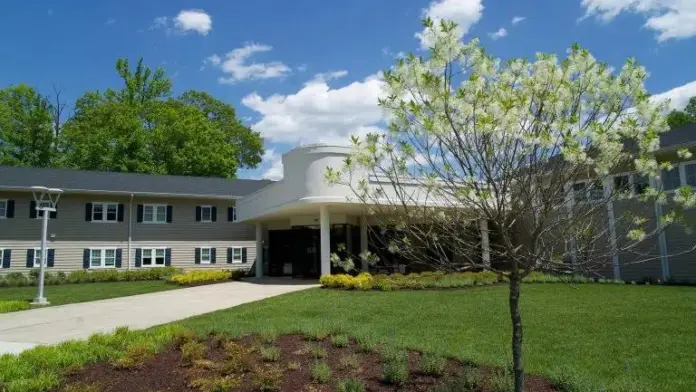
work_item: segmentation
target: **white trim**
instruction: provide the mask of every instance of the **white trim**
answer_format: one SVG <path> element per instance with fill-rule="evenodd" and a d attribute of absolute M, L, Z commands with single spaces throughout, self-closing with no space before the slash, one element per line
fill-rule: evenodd
<path fill-rule="evenodd" d="M 112 269 L 116 268 L 117 258 L 117 248 L 111 247 L 95 247 L 93 248 L 89 248 L 89 265 L 88 269 Z M 114 250 L 114 264 L 111 266 L 106 266 L 106 250 Z M 100 252 L 100 265 L 95 267 L 92 263 L 92 251 L 99 250 Z"/>
<path fill-rule="evenodd" d="M 212 258 L 212 247 L 200 247 L 200 258 L 199 260 L 200 264 L 211 264 Z M 207 260 L 204 259 L 204 252 L 203 254 L 204 249 L 208 251 Z"/>
<path fill-rule="evenodd" d="M 40 268 L 40 259 L 37 263 L 37 254 L 41 251 L 42 247 L 34 247 L 33 262 L 33 267 L 31 268 Z M 48 268 L 48 255 L 49 251 L 54 248 L 47 248 L 46 263 L 45 267 Z"/>
<path fill-rule="evenodd" d="M 7 212 L 9 201 L 8 199 L 0 199 L 0 203 L 4 203 L 3 213 L 4 214 L 0 215 L 0 219 L 6 219 L 7 217 Z"/>
<path fill-rule="evenodd" d="M 234 246 L 236 247 L 231 247 L 232 251 L 231 263 L 234 264 L 239 264 L 243 263 L 243 248 L 245 247 L 240 247 Z M 237 260 L 235 257 L 235 251 L 239 249 L 239 257 Z"/>
<path fill-rule="evenodd" d="M 168 204 L 155 204 L 149 203 L 151 204 L 143 204 L 143 212 L 142 223 L 151 224 L 164 224 L 168 223 L 167 220 L 167 214 Z M 161 207 L 164 208 L 164 220 L 157 220 L 157 209 Z M 152 220 L 146 220 L 146 210 L 148 207 L 152 208 Z"/>
<path fill-rule="evenodd" d="M 201 211 L 200 222 L 208 223 L 212 223 L 213 211 L 213 205 L 200 205 Z M 205 220 L 204 217 L 204 209 L 209 209 L 209 219 Z"/>
<path fill-rule="evenodd" d="M 127 191 L 117 191 L 99 190 L 75 188 L 74 189 L 62 188 L 65 192 L 80 193 L 114 195 L 128 195 L 147 196 L 170 197 L 193 198 L 205 198 L 225 200 L 236 200 L 244 198 L 246 196 L 226 195 L 198 194 L 180 193 L 141 192 Z M 31 191 L 31 187 L 21 186 L 0 186 L 0 190 L 21 191 Z M 262 188 L 256 191 L 259 191 L 264 188 Z"/>
<path fill-rule="evenodd" d="M 0 270 L 5 268 L 3 266 L 4 258 L 4 254 L 5 248 L 0 248 Z"/>
<path fill-rule="evenodd" d="M 142 268 L 163 267 L 166 265 L 166 251 L 167 247 L 141 247 L 141 258 L 140 262 Z M 155 262 L 157 257 L 156 252 L 157 250 L 161 250 L 164 252 L 162 256 L 163 260 L 162 264 L 158 264 Z M 144 262 L 145 256 L 145 251 L 151 251 L 151 257 L 152 261 L 151 264 L 146 265 Z"/>
<path fill-rule="evenodd" d="M 92 210 L 90 220 L 91 222 L 102 223 L 118 223 L 118 211 L 120 203 L 116 202 L 92 202 Z M 108 220 L 107 217 L 108 205 L 116 205 L 116 215 L 114 220 Z M 102 207 L 102 219 L 100 220 L 94 218 L 95 213 L 95 209 L 98 204 Z"/>

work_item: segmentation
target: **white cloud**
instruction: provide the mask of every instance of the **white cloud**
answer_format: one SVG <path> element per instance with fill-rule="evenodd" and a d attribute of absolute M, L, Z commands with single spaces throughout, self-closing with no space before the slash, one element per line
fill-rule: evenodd
<path fill-rule="evenodd" d="M 513 26 L 525 20 L 527 18 L 525 17 L 519 16 L 515 16 L 515 18 L 514 16 L 511 22 Z"/>
<path fill-rule="evenodd" d="M 696 80 L 686 84 L 652 96 L 651 99 L 655 102 L 660 102 L 669 99 L 670 101 L 669 109 L 681 110 L 686 106 L 690 98 L 696 95 Z"/>
<path fill-rule="evenodd" d="M 358 81 L 333 89 L 328 86 L 325 79 L 316 76 L 295 93 L 287 95 L 274 95 L 264 98 L 255 92 L 243 98 L 242 104 L 260 115 L 261 119 L 252 125 L 253 129 L 260 132 L 263 137 L 271 141 L 293 144 L 313 143 L 348 144 L 350 135 L 362 136 L 369 132 L 377 132 L 384 119 L 384 113 L 377 103 L 377 99 L 382 93 L 383 81 L 374 74 L 361 81 Z"/>
<path fill-rule="evenodd" d="M 282 154 L 277 153 L 275 149 L 266 149 L 262 157 L 263 174 L 260 176 L 265 179 L 278 180 L 283 178 L 283 171 Z"/>
<path fill-rule="evenodd" d="M 115 24 L 116 23 L 116 19 L 114 18 L 109 18 L 105 21 L 105 25 L 107 26 L 111 26 Z"/>
<path fill-rule="evenodd" d="M 492 38 L 490 39 L 496 40 L 502 38 L 503 38 L 508 35 L 508 33 L 506 29 L 501 27 L 500 29 L 495 32 L 494 32 L 487 34 Z"/>
<path fill-rule="evenodd" d="M 268 52 L 272 50 L 272 46 L 255 43 L 248 43 L 244 46 L 233 50 L 224 55 L 224 58 L 214 54 L 204 60 L 204 66 L 209 64 L 220 69 L 228 76 L 219 77 L 219 82 L 225 84 L 233 84 L 239 81 L 278 78 L 282 78 L 291 72 L 290 68 L 281 62 L 277 61 L 273 61 L 264 63 L 248 63 L 249 58 L 255 54 L 260 53 Z"/>
<path fill-rule="evenodd" d="M 202 10 L 190 9 L 192 10 L 182 10 L 173 20 L 176 28 L 182 32 L 194 31 L 205 36 L 212 30 L 212 20 L 209 14 Z"/>
<path fill-rule="evenodd" d="M 657 32 L 657 40 L 661 42 L 671 39 L 681 39 L 696 36 L 696 1 L 692 0 L 582 0 L 582 6 L 586 8 L 585 18 L 593 15 L 606 22 L 610 21 L 623 12 L 631 12 L 640 14 L 647 18 L 644 27 Z"/>
<path fill-rule="evenodd" d="M 469 30 L 482 16 L 483 9 L 482 0 L 435 0 L 429 4 L 428 8 L 422 11 L 423 17 L 430 17 L 435 23 L 439 23 L 442 19 L 456 21 L 460 27 L 458 33 L 462 36 L 468 32 Z M 421 41 L 421 47 L 425 49 L 432 45 L 433 37 L 425 30 L 414 35 Z"/>
<path fill-rule="evenodd" d="M 349 73 L 345 70 L 338 70 L 340 71 L 335 71 L 324 73 L 319 73 L 315 75 L 312 80 L 306 84 L 315 83 L 325 83 L 331 80 L 341 78 L 347 75 Z"/>

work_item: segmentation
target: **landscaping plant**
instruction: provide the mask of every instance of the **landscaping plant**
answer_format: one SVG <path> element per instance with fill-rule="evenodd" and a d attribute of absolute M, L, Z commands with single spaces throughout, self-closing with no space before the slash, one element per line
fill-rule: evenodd
<path fill-rule="evenodd" d="M 196 388 L 202 392 L 228 392 L 241 385 L 241 377 L 233 375 L 225 375 L 227 376 L 208 378 L 199 378 L 190 382 L 189 387 Z"/>
<path fill-rule="evenodd" d="M 360 366 L 360 358 L 358 355 L 350 353 L 351 354 L 346 354 L 342 356 L 339 360 L 339 365 L 341 369 L 348 370 L 357 370 Z"/>
<path fill-rule="evenodd" d="M 420 372 L 427 375 L 434 376 L 438 377 L 443 375 L 447 364 L 446 358 L 439 356 L 431 354 L 423 354 L 420 358 L 419 364 L 419 368 Z"/>
<path fill-rule="evenodd" d="M 280 391 L 283 374 L 283 369 L 276 366 L 269 366 L 267 367 L 260 367 L 255 369 L 252 374 L 252 385 L 255 391 L 264 392 Z"/>
<path fill-rule="evenodd" d="M 281 353 L 279 348 L 275 347 L 261 347 L 260 350 L 260 355 L 263 361 L 266 362 L 276 362 L 280 360 Z"/>
<path fill-rule="evenodd" d="M 180 285 L 193 285 L 211 283 L 227 281 L 231 279 L 232 275 L 231 271 L 221 270 L 194 270 L 171 276 L 168 280 L 169 283 Z"/>
<path fill-rule="evenodd" d="M 183 361 L 190 364 L 197 360 L 203 359 L 205 357 L 207 349 L 204 343 L 192 340 L 183 344 L 180 349 L 182 358 Z"/>
<path fill-rule="evenodd" d="M 315 382 L 322 384 L 328 383 L 331 379 L 331 370 L 327 362 L 317 361 L 310 367 L 310 373 L 311 379 Z"/>
<path fill-rule="evenodd" d="M 339 348 L 348 346 L 348 345 L 350 341 L 349 336 L 345 334 L 337 334 L 331 336 L 331 342 L 330 342 L 333 347 L 337 347 Z"/>
<path fill-rule="evenodd" d="M 615 255 L 631 251 L 633 264 L 659 258 L 658 252 L 632 252 L 646 240 L 655 241 L 665 229 L 677 225 L 688 226 L 684 211 L 696 205 L 696 192 L 686 184 L 669 193 L 655 180 L 675 169 L 670 160 L 689 158 L 692 153 L 684 147 L 665 155 L 659 151 L 661 134 L 669 129 L 664 115 L 669 103 L 651 97 L 644 86 L 649 74 L 634 58 L 616 69 L 596 59 L 578 44 L 571 46 L 562 60 L 555 53 L 539 53 L 534 60 L 511 58 L 504 63 L 488 54 L 476 39 L 462 43 L 464 29 L 453 22 L 425 18 L 423 36 L 429 42 L 427 54 L 405 56 L 383 73 L 384 91 L 378 101 L 389 117 L 389 125 L 360 137 L 351 137 L 352 151 L 341 166 L 326 168 L 327 182 L 352 188 L 352 199 L 360 201 L 365 211 L 377 224 L 370 226 L 381 252 L 395 253 L 394 259 L 449 272 L 476 269 L 492 271 L 505 277 L 509 291 L 507 301 L 511 324 L 510 345 L 515 392 L 522 392 L 524 383 L 523 348 L 524 334 L 520 310 L 521 282 L 533 271 L 595 275 L 610 269 Z M 376 255 L 365 252 L 358 258 L 331 255 L 332 262 L 348 271 L 379 261 Z M 611 205 L 631 196 L 637 208 L 613 210 L 612 225 L 606 225 Z M 615 174 L 631 172 L 631 179 L 625 176 L 615 180 Z"/>
<path fill-rule="evenodd" d="M 338 386 L 337 384 L 336 392 L 364 392 L 365 388 L 363 384 L 360 380 L 356 379 L 349 379 L 347 380 L 343 380 L 339 381 Z"/>

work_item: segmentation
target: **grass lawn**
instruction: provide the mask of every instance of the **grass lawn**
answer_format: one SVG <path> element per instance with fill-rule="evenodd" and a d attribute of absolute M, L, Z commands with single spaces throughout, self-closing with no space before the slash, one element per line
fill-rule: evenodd
<path fill-rule="evenodd" d="M 636 391 L 627 384 L 636 383 L 654 391 L 696 391 L 696 379 L 693 375 L 696 356 L 696 287 L 605 285 L 528 284 L 523 286 L 522 313 L 525 330 L 525 359 L 527 371 L 551 375 L 563 369 L 572 369 L 593 392 L 604 389 Z M 338 291 L 316 289 L 286 295 L 192 318 L 176 323 L 203 333 L 214 331 L 227 331 L 236 334 L 273 329 L 280 333 L 305 331 L 340 326 L 352 334 L 373 333 L 396 344 L 484 364 L 504 365 L 509 359 L 510 322 L 507 307 L 507 290 L 505 285 L 456 291 L 418 291 L 384 292 Z"/>
<path fill-rule="evenodd" d="M 181 288 L 181 286 L 172 285 L 160 280 L 154 281 L 115 282 L 101 283 L 86 283 L 45 286 L 45 295 L 48 299 L 51 305 L 58 305 L 90 301 L 134 295 Z M 0 300 L 21 300 L 30 301 L 36 297 L 37 289 L 34 285 L 24 287 L 6 287 L 0 288 Z"/>

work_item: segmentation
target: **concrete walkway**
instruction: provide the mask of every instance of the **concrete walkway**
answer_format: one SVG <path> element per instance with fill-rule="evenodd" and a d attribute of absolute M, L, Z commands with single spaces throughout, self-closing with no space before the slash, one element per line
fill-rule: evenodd
<path fill-rule="evenodd" d="M 110 332 L 120 326 L 127 326 L 133 329 L 142 329 L 217 310 L 233 307 L 239 305 L 317 286 L 314 282 L 285 279 L 263 279 L 240 282 L 232 282 L 103 300 L 43 308 L 4 314 L 0 314 L 0 353 L 16 353 L 39 344 L 53 344 L 72 339 L 84 339 L 97 332 Z M 50 290 L 47 294 L 50 302 Z"/>

